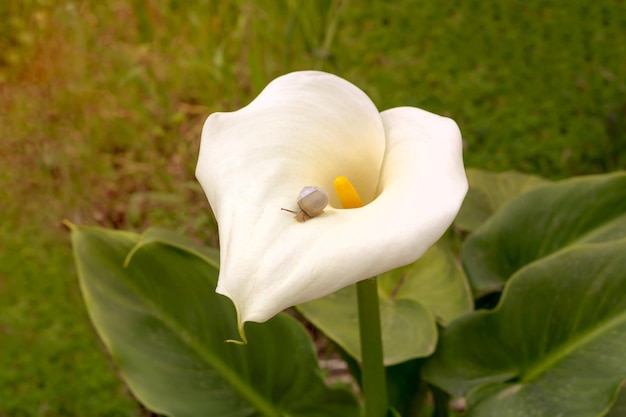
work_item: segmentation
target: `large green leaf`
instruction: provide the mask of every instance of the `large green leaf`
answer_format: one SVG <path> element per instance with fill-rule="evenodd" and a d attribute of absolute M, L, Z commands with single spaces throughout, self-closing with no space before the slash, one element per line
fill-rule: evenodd
<path fill-rule="evenodd" d="M 378 277 L 383 296 L 388 298 L 413 300 L 422 303 L 435 315 L 438 322 L 443 325 L 472 310 L 473 304 L 472 295 L 466 277 L 450 247 L 450 243 L 445 236 L 435 245 L 430 248 L 422 257 L 412 264 L 388 272 Z"/>
<path fill-rule="evenodd" d="M 312 342 L 303 326 L 283 313 L 264 324 L 251 324 L 247 329 L 249 344 L 242 346 L 223 342 L 237 336 L 235 312 L 230 300 L 215 293 L 217 274 L 215 252 L 163 231 L 150 231 L 144 236 L 95 228 L 72 227 L 72 238 L 82 290 L 91 319 L 99 335 L 117 363 L 125 380 L 136 397 L 149 408 L 159 413 L 177 417 L 218 416 L 357 416 L 358 408 L 352 396 L 345 391 L 328 389 L 321 378 Z"/>
<path fill-rule="evenodd" d="M 430 248 L 416 263 L 386 273 L 378 277 L 379 296 L 383 339 L 384 360 L 386 365 L 397 364 L 414 358 L 428 356 L 434 351 L 437 340 L 436 318 L 443 324 L 472 309 L 472 299 L 466 279 L 445 240 Z M 298 309 L 304 316 L 352 356 L 360 360 L 360 346 L 356 288 L 351 286 L 323 298 L 300 305 Z"/>
<path fill-rule="evenodd" d="M 473 231 L 484 222 L 503 205 L 511 199 L 520 194 L 543 185 L 549 184 L 549 181 L 540 177 L 512 171 L 497 173 L 472 168 L 468 168 L 466 172 L 469 184 L 469 190 L 458 215 L 455 221 L 455 226 L 468 231 Z"/>
<path fill-rule="evenodd" d="M 610 411 L 605 417 L 622 417 L 626 416 L 626 387 L 622 387 L 618 395 L 617 399 L 613 405 Z"/>
<path fill-rule="evenodd" d="M 428 381 L 457 395 L 467 395 L 471 417 L 548 416 L 599 416 L 608 410 L 626 374 L 626 239 L 604 243 L 582 244 L 566 249 L 522 269 L 511 278 L 496 309 L 471 313 L 454 321 L 443 331 L 437 351 L 425 366 L 424 375 Z"/>
<path fill-rule="evenodd" d="M 402 362 L 417 356 L 427 356 L 433 352 L 436 346 L 437 332 L 434 316 L 423 304 L 412 300 L 395 300 L 381 295 L 379 286 L 379 295 L 384 358 L 384 363 L 388 366 Z M 353 285 L 320 299 L 299 305 L 298 309 L 304 316 L 353 357 L 360 361 L 361 357 L 357 303 L 356 287 Z"/>
<path fill-rule="evenodd" d="M 128 265 L 136 252 L 144 247 L 154 243 L 160 243 L 168 246 L 175 247 L 195 255 L 201 258 L 215 271 L 219 271 L 219 250 L 211 247 L 200 245 L 196 243 L 187 237 L 167 229 L 155 228 L 150 228 L 140 235 L 139 241 L 126 256 L 124 267 Z"/>
<path fill-rule="evenodd" d="M 580 177 L 544 186 L 520 195 L 504 206 L 466 240 L 462 252 L 463 263 L 473 288 L 479 294 L 500 290 L 510 276 L 520 268 L 566 247 L 582 243 L 609 241 L 626 236 L 626 172 L 612 174 Z"/>

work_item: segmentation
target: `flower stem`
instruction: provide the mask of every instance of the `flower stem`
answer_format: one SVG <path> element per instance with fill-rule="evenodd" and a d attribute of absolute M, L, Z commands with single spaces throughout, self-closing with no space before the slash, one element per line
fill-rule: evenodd
<path fill-rule="evenodd" d="M 385 370 L 383 360 L 382 336 L 380 320 L 380 312 L 377 289 L 377 281 L 375 277 L 357 283 L 360 340 L 362 361 L 361 380 L 362 393 L 364 400 L 365 412 L 364 417 L 382 417 L 386 415 L 388 406 Z"/>

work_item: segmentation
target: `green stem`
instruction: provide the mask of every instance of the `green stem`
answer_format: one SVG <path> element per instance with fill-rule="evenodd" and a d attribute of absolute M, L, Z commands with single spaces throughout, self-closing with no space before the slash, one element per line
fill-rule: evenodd
<path fill-rule="evenodd" d="M 385 417 L 388 408 L 385 370 L 383 360 L 382 336 L 380 320 L 380 311 L 378 299 L 377 284 L 376 278 L 371 278 L 357 283 L 360 340 L 362 364 L 361 381 L 362 393 L 365 405 L 365 417 Z"/>

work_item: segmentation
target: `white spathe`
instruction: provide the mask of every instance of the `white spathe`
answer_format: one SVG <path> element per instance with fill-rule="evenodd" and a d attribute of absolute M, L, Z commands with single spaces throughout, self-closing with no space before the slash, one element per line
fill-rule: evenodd
<path fill-rule="evenodd" d="M 287 74 L 271 82 L 253 102 L 236 112 L 211 114 L 204 125 L 196 174 L 207 196 L 218 223 L 221 254 L 221 264 L 217 292 L 230 298 L 236 306 L 240 329 L 246 321 L 264 322 L 286 308 L 327 295 L 349 285 L 415 261 L 442 236 L 457 214 L 468 187 L 462 159 L 462 139 L 455 121 L 416 108 L 401 107 L 379 112 L 366 94 L 346 80 L 324 72 L 304 71 Z M 298 211 L 296 199 L 302 187 L 310 185 L 326 188 L 330 196 L 330 204 L 320 216 L 300 223 L 281 207 Z M 354 185 L 366 205 L 357 209 L 342 209 L 333 187 L 334 178 L 345 175 Z"/>

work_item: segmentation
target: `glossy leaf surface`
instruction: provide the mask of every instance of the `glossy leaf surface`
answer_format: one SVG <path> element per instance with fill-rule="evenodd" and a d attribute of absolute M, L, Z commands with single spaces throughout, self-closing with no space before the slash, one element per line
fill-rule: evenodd
<path fill-rule="evenodd" d="M 414 358 L 428 356 L 434 351 L 437 341 L 436 319 L 443 324 L 472 309 L 472 302 L 466 278 L 444 240 L 431 248 L 416 262 L 407 266 L 393 270 L 378 277 L 378 281 L 384 356 L 386 365 L 397 364 Z M 358 318 L 356 289 L 352 286 L 320 299 L 298 306 L 298 310 L 310 321 L 355 358 L 360 359 L 360 344 L 358 330 Z"/>
<path fill-rule="evenodd" d="M 121 370 L 122 375 L 135 396 L 151 410 L 170 416 L 283 416 L 358 416 L 358 408 L 352 396 L 344 391 L 328 389 L 321 378 L 312 342 L 303 327 L 289 316 L 282 314 L 264 324 L 251 324 L 247 329 L 249 345 L 241 346 L 223 342 L 237 336 L 235 311 L 229 300 L 215 293 L 217 272 L 213 250 L 207 249 L 164 231 L 149 231 L 142 237 L 135 234 L 83 227 L 73 227 L 72 238 L 82 290 L 91 319 L 99 335 Z"/>
<path fill-rule="evenodd" d="M 615 242 L 578 245 L 555 254 L 520 270 L 509 281 L 499 305 L 495 310 L 471 313 L 453 322 L 443 332 L 437 352 L 427 365 L 424 374 L 429 381 L 457 395 L 466 395 L 470 409 L 468 416 L 545 416 L 556 415 L 579 416 L 599 416 L 608 410 L 626 374 L 626 255 L 626 238 Z"/>
<path fill-rule="evenodd" d="M 491 172 L 469 167 L 466 171 L 468 177 L 469 189 L 460 211 L 454 223 L 457 227 L 469 231 L 475 230 L 508 201 L 520 194 L 543 185 L 548 185 L 549 181 L 540 177 L 513 171 L 498 173 Z"/>
<path fill-rule="evenodd" d="M 462 259 L 472 287 L 479 294 L 500 290 L 510 276 L 524 266 L 564 248 L 583 243 L 609 241 L 626 237 L 626 172 L 612 174 L 580 177 L 566 180 L 532 190 L 519 196 L 504 206 L 466 240 L 462 252 Z"/>

